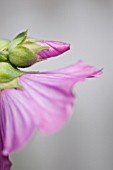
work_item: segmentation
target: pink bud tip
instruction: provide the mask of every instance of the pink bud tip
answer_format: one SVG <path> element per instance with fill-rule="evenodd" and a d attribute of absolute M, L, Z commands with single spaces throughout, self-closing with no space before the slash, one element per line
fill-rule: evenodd
<path fill-rule="evenodd" d="M 44 59 L 57 56 L 65 52 L 70 49 L 70 44 L 56 41 L 41 41 L 43 42 L 38 42 L 36 43 L 42 46 L 48 46 L 49 48 L 38 53 L 38 57 L 41 59 Z"/>

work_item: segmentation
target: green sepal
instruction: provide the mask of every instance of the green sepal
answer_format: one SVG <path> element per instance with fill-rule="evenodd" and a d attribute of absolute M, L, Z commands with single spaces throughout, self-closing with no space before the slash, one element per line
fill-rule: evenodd
<path fill-rule="evenodd" d="M 23 88 L 19 83 L 18 78 L 16 78 L 11 81 L 4 83 L 0 83 L 0 90 L 7 89 L 15 88 L 18 89 L 22 89 Z"/>
<path fill-rule="evenodd" d="M 10 43 L 10 41 L 8 40 L 0 39 L 0 50 L 2 50 L 7 49 Z"/>
<path fill-rule="evenodd" d="M 8 82 L 16 78 L 17 77 L 21 76 L 23 73 L 23 72 L 13 67 L 10 63 L 6 62 L 0 62 L 0 83 L 3 83 Z"/>
<path fill-rule="evenodd" d="M 17 35 L 11 42 L 9 46 L 9 50 L 10 49 L 18 45 L 23 43 L 27 37 L 27 31 L 26 31 L 24 32 L 23 32 Z"/>
<path fill-rule="evenodd" d="M 31 50 L 36 54 L 43 50 L 48 49 L 50 48 L 47 46 L 42 46 L 38 44 L 31 42 L 27 42 L 21 45 L 23 46 L 30 49 Z"/>
<path fill-rule="evenodd" d="M 7 61 L 8 57 L 8 52 L 6 51 L 0 51 L 0 62 L 5 61 Z"/>
<path fill-rule="evenodd" d="M 42 42 L 44 40 L 41 40 L 33 38 L 27 37 L 25 41 L 26 42 L 35 42 L 33 43 L 38 42 Z"/>
<path fill-rule="evenodd" d="M 9 61 L 14 65 L 18 67 L 27 67 L 32 65 L 36 62 L 37 58 L 37 56 L 29 49 L 20 45 L 16 46 L 16 47 L 11 49 L 9 52 Z"/>

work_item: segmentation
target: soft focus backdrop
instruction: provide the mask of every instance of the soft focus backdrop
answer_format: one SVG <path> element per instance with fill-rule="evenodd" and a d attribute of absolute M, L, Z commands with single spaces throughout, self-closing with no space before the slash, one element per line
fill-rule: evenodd
<path fill-rule="evenodd" d="M 78 84 L 75 89 L 77 100 L 73 113 L 73 116 L 61 131 L 51 136 L 47 136 L 37 131 L 33 138 L 24 149 L 11 155 L 11 159 L 13 162 L 12 170 L 113 170 L 113 74 L 112 76 L 113 70 L 113 25 L 112 0 L 18 0 L 0 0 L 0 37 L 12 39 L 16 34 L 29 28 L 29 36 L 47 40 L 55 40 L 67 42 L 71 43 L 71 51 L 63 55 L 35 65 L 30 69 L 43 71 L 57 69 L 74 63 L 79 59 L 81 59 L 87 63 L 95 66 L 99 68 L 104 68 L 104 73 L 100 78 L 88 80 L 84 83 Z"/>

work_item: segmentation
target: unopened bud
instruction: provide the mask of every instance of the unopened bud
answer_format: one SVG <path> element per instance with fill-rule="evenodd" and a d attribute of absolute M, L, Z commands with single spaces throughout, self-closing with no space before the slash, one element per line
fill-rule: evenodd
<path fill-rule="evenodd" d="M 15 47 L 10 49 L 9 54 L 9 60 L 11 63 L 12 64 L 18 67 L 27 67 L 32 65 L 36 62 L 37 58 L 37 56 L 29 49 L 25 47 L 19 45 Z"/>
<path fill-rule="evenodd" d="M 9 62 L 13 65 L 17 67 L 28 67 L 36 63 L 37 62 L 42 61 L 48 58 L 57 56 L 65 52 L 70 49 L 70 45 L 66 43 L 53 41 L 45 41 L 27 37 L 27 31 L 26 31 L 17 35 L 12 41 L 6 40 L 0 40 L 0 62 L 8 61 Z"/>
<path fill-rule="evenodd" d="M 49 47 L 45 46 L 44 47 L 40 45 L 35 43 L 37 41 L 34 39 L 35 40 L 27 38 L 27 31 L 26 31 L 24 32 L 23 32 L 16 36 L 11 42 L 8 49 L 9 56 L 8 58 L 11 64 L 15 65 L 17 67 L 28 67 L 32 65 L 38 61 L 37 58 L 37 53 L 38 53 L 45 49 L 49 49 L 47 48 Z"/>

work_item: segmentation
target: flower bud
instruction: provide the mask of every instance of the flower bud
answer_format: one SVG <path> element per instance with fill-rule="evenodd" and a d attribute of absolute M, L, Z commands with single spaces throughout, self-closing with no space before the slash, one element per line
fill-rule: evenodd
<path fill-rule="evenodd" d="M 17 45 L 16 47 L 10 49 L 9 54 L 9 60 L 11 63 L 12 64 L 16 66 L 17 67 L 27 67 L 32 65 L 36 62 L 37 58 L 37 57 L 33 51 L 32 51 L 28 48 L 25 47 L 21 45 Z"/>
<path fill-rule="evenodd" d="M 39 51 L 37 51 L 37 61 L 40 60 L 38 61 L 52 57 L 58 56 L 59 55 L 69 50 L 70 49 L 70 45 L 71 44 L 57 41 L 48 41 L 40 40 L 33 38 L 26 38 L 25 42 L 27 43 L 28 42 L 34 43 L 38 45 L 39 45 L 41 50 Z M 44 48 L 41 48 L 42 47 Z"/>
<path fill-rule="evenodd" d="M 31 39 L 27 38 L 27 31 L 26 31 L 24 32 L 23 32 L 19 34 L 13 39 L 9 45 L 8 50 L 8 52 L 9 58 L 8 58 L 11 64 L 15 65 L 17 67 L 28 67 L 32 65 L 37 62 L 37 56 L 36 54 L 45 49 L 48 49 L 48 47 L 46 46 L 43 47 L 43 46 L 36 44 L 34 40 L 32 38 L 32 42 Z M 0 57 L 3 58 L 3 57 L 4 56 Z"/>
<path fill-rule="evenodd" d="M 22 71 L 15 69 L 12 65 L 7 62 L 0 62 L 0 83 L 3 83 L 8 82 L 12 80 L 17 77 L 21 76 L 23 73 Z"/>
<path fill-rule="evenodd" d="M 0 62 L 8 61 L 13 65 L 17 67 L 28 67 L 32 65 L 37 62 L 44 60 L 48 58 L 57 56 L 65 52 L 70 49 L 70 45 L 66 43 L 55 41 L 45 41 L 32 38 L 27 37 L 27 31 L 26 31 L 17 35 L 12 41 L 6 40 L 0 40 Z"/>

